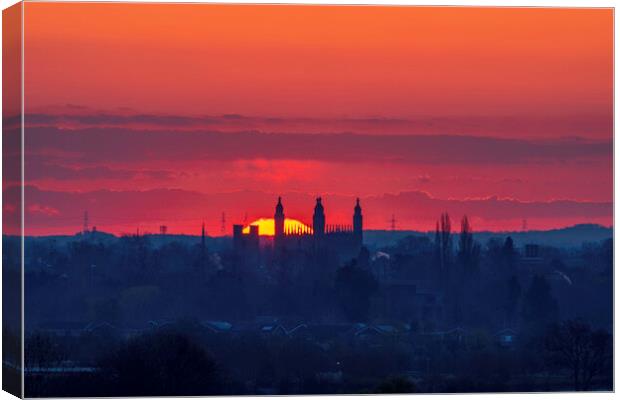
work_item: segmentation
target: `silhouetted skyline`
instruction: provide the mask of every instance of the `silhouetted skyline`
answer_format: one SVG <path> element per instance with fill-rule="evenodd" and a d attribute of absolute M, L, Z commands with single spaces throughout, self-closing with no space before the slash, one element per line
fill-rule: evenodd
<path fill-rule="evenodd" d="M 530 229 L 548 229 L 583 223 L 612 224 L 613 14 L 611 9 L 580 9 L 373 7 L 234 5 L 101 4 L 29 3 L 25 15 L 26 164 L 25 169 L 27 234 L 75 233 L 85 209 L 101 229 L 118 234 L 140 228 L 156 232 L 164 224 L 174 233 L 192 233 L 204 220 L 209 234 L 219 234 L 222 212 L 230 224 L 263 218 L 275 195 L 287 196 L 290 209 L 306 221 L 311 215 L 304 205 L 320 192 L 331 203 L 329 218 L 336 224 L 349 223 L 349 203 L 359 196 L 369 210 L 368 229 L 389 229 L 394 214 L 400 229 L 433 230 L 434 216 L 446 210 L 454 215 L 467 214 L 478 230 L 517 230 L 526 218 Z"/>

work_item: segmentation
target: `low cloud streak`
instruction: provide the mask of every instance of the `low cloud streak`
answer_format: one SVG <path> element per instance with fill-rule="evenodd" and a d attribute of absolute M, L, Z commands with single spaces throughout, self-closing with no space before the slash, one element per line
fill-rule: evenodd
<path fill-rule="evenodd" d="M 192 160 L 219 161 L 263 158 L 268 159 L 288 159 L 351 162 L 384 162 L 430 164 L 475 164 L 504 165 L 530 163 L 569 163 L 611 159 L 611 141 L 594 141 L 582 139 L 526 140 L 468 136 L 432 135 L 385 135 L 329 134 L 324 135 L 302 134 L 295 135 L 253 132 L 221 133 L 203 131 L 195 132 L 151 131 L 111 128 L 107 129 L 97 129 L 63 130 L 48 127 L 27 129 L 27 148 L 31 151 L 55 149 L 82 154 L 81 162 L 119 162 L 130 163 L 137 159 L 143 161 L 183 161 Z"/>
<path fill-rule="evenodd" d="M 74 233 L 79 228 L 83 211 L 88 209 L 92 222 L 102 229 L 120 233 L 119 227 L 155 227 L 162 223 L 168 224 L 173 229 L 187 230 L 188 226 L 198 226 L 204 217 L 209 231 L 219 233 L 221 212 L 226 212 L 229 224 L 241 222 L 246 211 L 250 220 L 271 215 L 278 193 L 247 191 L 228 193 L 203 194 L 199 192 L 173 189 L 162 189 L 143 191 L 117 191 L 103 190 L 87 192 L 66 192 L 42 190 L 29 185 L 25 189 L 26 199 L 26 227 L 30 234 L 40 234 L 49 230 L 66 233 Z M 399 229 L 432 229 L 434 221 L 441 212 L 447 211 L 456 218 L 467 213 L 477 224 L 477 229 L 494 229 L 507 221 L 525 219 L 545 219 L 554 228 L 581 221 L 600 221 L 611 225 L 613 203 L 564 200 L 557 200 L 545 202 L 527 202 L 516 199 L 506 199 L 492 198 L 468 200 L 436 199 L 423 192 L 403 192 L 395 194 L 362 197 L 365 219 L 365 226 L 369 229 L 388 229 L 390 214 L 396 214 L 400 222 Z M 349 224 L 355 197 L 325 194 L 324 199 L 329 223 Z M 300 193 L 282 193 L 287 215 L 309 223 L 314 202 L 314 196 Z M 16 188 L 7 188 L 4 195 L 10 196 Z M 43 210 L 54 210 L 54 212 L 40 212 Z"/>

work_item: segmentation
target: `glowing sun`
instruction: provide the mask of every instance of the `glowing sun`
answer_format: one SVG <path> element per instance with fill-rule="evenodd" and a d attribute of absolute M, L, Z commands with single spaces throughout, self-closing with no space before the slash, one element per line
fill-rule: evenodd
<path fill-rule="evenodd" d="M 247 226 L 243 227 L 243 233 L 249 233 L 249 225 L 259 226 L 259 235 L 264 236 L 273 236 L 275 233 L 275 224 L 273 218 L 261 218 L 254 221 Z M 303 230 L 307 231 L 312 232 L 311 228 L 305 224 L 295 219 L 285 218 L 285 232 L 292 231 Z"/>

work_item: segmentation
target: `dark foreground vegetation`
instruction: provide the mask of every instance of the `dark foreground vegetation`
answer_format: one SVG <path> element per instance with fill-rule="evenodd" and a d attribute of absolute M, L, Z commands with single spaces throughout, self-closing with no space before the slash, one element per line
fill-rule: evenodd
<path fill-rule="evenodd" d="M 335 253 L 318 254 L 307 249 L 277 253 L 267 242 L 257 254 L 235 254 L 227 240 L 201 242 L 199 238 L 166 237 L 158 235 L 137 235 L 118 238 L 98 233 L 84 233 L 68 239 L 32 238 L 26 243 L 26 340 L 25 347 L 26 397 L 167 395 L 460 392 L 612 390 L 612 336 L 613 261 L 612 240 L 588 242 L 576 247 L 551 247 L 539 242 L 516 247 L 511 238 L 499 235 L 479 244 L 466 218 L 462 220 L 460 232 L 452 233 L 449 216 L 443 215 L 434 235 L 411 235 L 379 248 L 362 248 L 354 258 L 344 258 Z M 4 275 L 16 273 L 18 240 L 4 236 Z M 5 343 L 15 342 L 18 333 L 8 325 L 3 332 Z M 5 365 L 17 365 L 20 354 L 5 352 Z"/>
<path fill-rule="evenodd" d="M 181 322 L 155 332 L 143 334 L 127 340 L 121 340 L 103 331 L 81 338 L 56 338 L 34 334 L 28 338 L 26 394 L 33 397 L 197 395 L 370 393 L 545 391 L 588 390 L 610 390 L 612 386 L 611 359 L 611 338 L 609 334 L 592 330 L 581 321 L 568 321 L 551 327 L 545 336 L 524 338 L 510 348 L 503 347 L 481 333 L 468 337 L 454 333 L 441 339 L 413 334 L 407 337 L 374 338 L 372 345 L 362 342 L 350 342 L 344 337 L 322 344 L 301 336 L 268 336 L 252 334 L 221 335 L 189 322 Z M 79 368 L 75 361 L 87 343 L 91 368 Z"/>

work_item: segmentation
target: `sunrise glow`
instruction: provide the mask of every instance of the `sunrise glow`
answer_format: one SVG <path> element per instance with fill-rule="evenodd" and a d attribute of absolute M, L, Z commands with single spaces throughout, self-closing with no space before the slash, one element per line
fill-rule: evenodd
<path fill-rule="evenodd" d="M 259 235 L 264 236 L 274 236 L 275 232 L 275 226 L 273 218 L 259 218 L 243 228 L 243 233 L 249 233 L 250 228 L 249 227 L 250 225 L 259 226 Z M 312 228 L 305 224 L 295 219 L 285 218 L 285 232 L 301 230 L 306 230 L 311 232 Z"/>
<path fill-rule="evenodd" d="M 73 234 L 82 229 L 84 212 L 99 230 L 117 235 L 142 229 L 157 232 L 162 224 L 175 233 L 200 234 L 202 222 L 209 236 L 227 236 L 243 215 L 271 217 L 277 196 L 286 200 L 285 208 L 299 220 L 311 222 L 315 196 L 323 196 L 330 224 L 349 225 L 356 197 L 364 204 L 366 230 L 391 230 L 393 216 L 398 230 L 434 230 L 438 216 L 446 211 L 456 219 L 466 214 L 478 230 L 552 229 L 587 223 L 613 225 L 613 9 L 474 7 L 355 7 L 351 6 L 26 2 L 24 16 L 24 97 L 24 122 L 28 141 L 24 164 L 25 229 L 28 235 Z M 18 173 L 12 186 L 5 186 L 5 199 L 21 199 Z M 263 236 L 273 234 L 272 219 L 257 220 Z M 20 222 L 19 207 L 6 201 L 8 217 Z"/>

